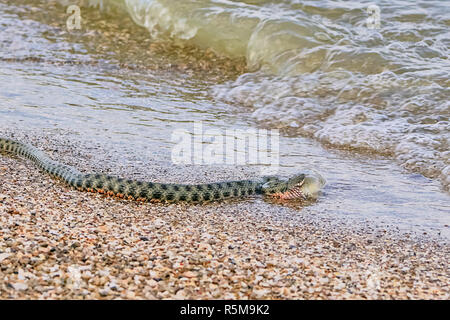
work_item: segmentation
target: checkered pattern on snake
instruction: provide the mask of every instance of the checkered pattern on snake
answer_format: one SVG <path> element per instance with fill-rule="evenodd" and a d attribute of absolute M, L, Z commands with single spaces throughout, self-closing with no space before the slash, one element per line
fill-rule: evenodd
<path fill-rule="evenodd" d="M 118 197 L 132 200 L 156 202 L 185 202 L 198 203 L 223 200 L 231 198 L 246 197 L 257 195 L 267 195 L 283 199 L 302 199 L 306 197 L 305 186 L 305 174 L 299 174 L 287 180 L 272 176 L 263 177 L 255 180 L 248 180 L 217 182 L 202 184 L 175 184 L 137 181 L 124 179 L 99 173 L 85 174 L 70 166 L 65 165 L 51 159 L 43 152 L 32 146 L 10 139 L 0 137 L 0 150 L 15 154 L 30 159 L 42 170 L 52 176 L 79 190 L 102 193 Z"/>

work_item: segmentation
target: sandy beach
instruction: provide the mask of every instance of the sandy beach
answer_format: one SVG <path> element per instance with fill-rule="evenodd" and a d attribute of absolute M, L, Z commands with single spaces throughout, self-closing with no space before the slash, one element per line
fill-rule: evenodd
<path fill-rule="evenodd" d="M 300 210 L 265 202 L 259 198 L 203 205 L 172 204 L 166 205 L 136 203 L 73 190 L 39 172 L 30 161 L 8 156 L 2 153 L 0 157 L 0 299 L 360 299 L 450 299 L 448 241 L 427 235 L 407 234 L 373 225 L 352 225 L 334 216 L 308 215 L 308 209 Z M 151 180 L 183 182 L 221 180 L 228 178 L 210 169 L 206 175 L 162 167 L 157 163 L 133 166 L 118 166 L 111 161 L 112 153 L 86 142 L 83 146 L 76 142 L 77 137 L 69 134 L 25 134 L 16 129 L 2 129 L 0 135 L 26 141 L 47 152 L 55 159 L 87 172 L 99 171 Z M 229 177 L 250 177 L 254 173 L 236 169 Z"/>

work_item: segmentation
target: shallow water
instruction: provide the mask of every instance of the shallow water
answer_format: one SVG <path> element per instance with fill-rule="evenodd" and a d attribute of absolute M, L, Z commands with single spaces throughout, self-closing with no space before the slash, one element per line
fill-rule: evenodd
<path fill-rule="evenodd" d="M 172 153 L 177 143 L 171 136 L 181 128 L 194 133 L 194 124 L 201 122 L 203 131 L 214 130 L 222 134 L 233 129 L 280 129 L 278 174 L 289 175 L 307 168 L 320 172 L 328 181 L 318 202 L 312 204 L 300 214 L 332 214 L 339 218 L 361 220 L 450 237 L 450 199 L 448 192 L 449 149 L 448 62 L 448 20 L 443 13 L 442 2 L 427 1 L 407 10 L 400 8 L 402 1 L 380 2 L 383 18 L 380 29 L 368 29 L 364 26 L 367 3 L 351 5 L 338 1 L 295 2 L 247 1 L 243 2 L 221 1 L 174 2 L 162 1 L 117 1 L 118 6 L 82 7 L 83 28 L 67 32 L 65 7 L 59 2 L 29 1 L 0 1 L 0 127 L 20 128 L 24 130 L 61 128 L 98 141 L 112 150 L 131 145 L 144 164 L 150 159 L 148 153 L 157 154 L 169 167 L 173 162 Z M 247 164 L 242 169 L 254 172 L 267 167 Z M 196 167 L 194 176 L 208 170 L 207 164 Z M 218 163 L 213 166 L 224 169 L 237 164 Z M 145 7 L 151 22 L 145 23 L 145 10 L 137 8 L 137 4 Z M 408 54 L 398 54 L 400 46 L 409 46 Z M 130 154 L 122 154 L 121 158 L 125 164 Z M 150 32 L 134 22 L 147 26 Z M 278 15 L 270 15 L 276 8 Z"/>

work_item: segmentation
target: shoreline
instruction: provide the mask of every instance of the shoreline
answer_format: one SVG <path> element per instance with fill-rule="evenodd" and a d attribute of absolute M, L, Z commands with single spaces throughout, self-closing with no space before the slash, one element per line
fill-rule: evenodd
<path fill-rule="evenodd" d="M 42 173 L 29 161 L 0 154 L 0 298 L 5 299 L 212 299 L 444 299 L 450 298 L 448 260 L 448 241 L 430 236 L 409 234 L 376 226 L 356 226 L 317 215 L 308 215 L 308 210 L 296 210 L 255 199 L 200 205 L 175 204 L 167 205 L 141 204 L 73 190 Z M 133 167 L 117 167 L 110 161 L 98 162 L 92 146 L 76 149 L 76 138 L 71 133 L 46 135 L 51 142 L 37 135 L 30 136 L 8 129 L 2 135 L 20 138 L 50 153 L 51 157 L 84 171 L 107 170 L 127 176 L 185 181 L 193 176 L 197 179 L 222 180 L 221 172 L 207 172 L 203 178 L 189 173 L 189 168 L 176 173 L 163 170 L 158 162 L 147 166 L 145 172 Z M 235 174 L 245 177 L 253 173 L 236 170 Z M 103 157 L 110 157 L 105 150 L 97 151 Z"/>

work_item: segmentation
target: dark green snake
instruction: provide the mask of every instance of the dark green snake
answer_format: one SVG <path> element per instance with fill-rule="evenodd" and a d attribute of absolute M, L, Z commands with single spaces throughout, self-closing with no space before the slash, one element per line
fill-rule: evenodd
<path fill-rule="evenodd" d="M 183 202 L 198 203 L 223 200 L 231 198 L 246 197 L 257 195 L 269 196 L 285 200 L 302 199 L 313 197 L 324 184 L 323 178 L 304 174 L 299 174 L 287 179 L 283 179 L 272 176 L 268 176 L 253 180 L 227 181 L 223 182 L 200 184 L 171 184 L 128 180 L 103 174 L 84 174 L 72 167 L 57 162 L 51 159 L 43 152 L 32 146 L 9 139 L 0 137 L 0 150 L 22 156 L 31 160 L 41 169 L 50 175 L 81 191 L 97 192 L 132 200 L 156 202 Z"/>

